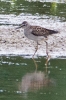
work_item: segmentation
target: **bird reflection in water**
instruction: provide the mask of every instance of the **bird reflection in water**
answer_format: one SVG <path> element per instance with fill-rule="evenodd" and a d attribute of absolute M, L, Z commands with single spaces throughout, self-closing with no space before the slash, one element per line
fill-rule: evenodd
<path fill-rule="evenodd" d="M 22 79 L 19 85 L 19 90 L 23 93 L 25 93 L 33 91 L 33 92 L 36 91 L 37 91 L 44 88 L 44 87 L 55 86 L 56 84 L 55 80 L 53 78 L 49 78 L 49 74 L 47 70 L 47 69 L 45 70 L 47 71 L 43 71 L 43 72 L 37 70 L 38 66 L 37 61 L 36 63 L 35 59 L 33 59 L 36 69 L 34 72 L 30 73 L 28 73 L 22 77 Z M 47 68 L 48 68 L 48 65 L 47 67 L 48 63 L 47 61 L 46 68 Z"/>
<path fill-rule="evenodd" d="M 54 80 L 49 78 L 48 75 L 47 76 L 44 72 L 38 71 L 39 72 L 27 73 L 24 77 L 23 75 L 22 80 L 19 87 L 20 87 L 20 91 L 23 91 L 21 92 L 26 93 L 30 91 L 36 91 L 43 88 L 43 87 L 47 87 L 51 85 L 55 84 Z"/>

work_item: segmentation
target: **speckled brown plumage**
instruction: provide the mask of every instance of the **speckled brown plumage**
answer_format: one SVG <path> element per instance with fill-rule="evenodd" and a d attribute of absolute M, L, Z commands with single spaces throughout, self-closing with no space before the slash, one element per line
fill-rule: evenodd
<path fill-rule="evenodd" d="M 32 29 L 32 32 L 31 33 L 36 36 L 43 36 L 48 37 L 46 36 L 50 35 L 54 33 L 58 33 L 58 31 L 56 31 L 48 29 L 38 26 L 30 26 L 30 29 Z"/>

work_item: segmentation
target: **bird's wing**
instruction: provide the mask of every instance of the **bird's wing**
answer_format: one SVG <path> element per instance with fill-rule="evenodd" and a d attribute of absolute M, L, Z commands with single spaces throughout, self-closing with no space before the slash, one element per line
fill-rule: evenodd
<path fill-rule="evenodd" d="M 38 36 L 42 36 L 47 37 L 49 35 L 58 33 L 58 31 L 56 31 L 48 29 L 38 26 L 32 26 L 30 27 L 32 31 L 31 32 L 33 35 Z"/>
<path fill-rule="evenodd" d="M 49 30 L 39 26 L 33 26 L 31 27 L 32 31 L 31 33 L 36 36 L 45 36 L 49 35 Z"/>

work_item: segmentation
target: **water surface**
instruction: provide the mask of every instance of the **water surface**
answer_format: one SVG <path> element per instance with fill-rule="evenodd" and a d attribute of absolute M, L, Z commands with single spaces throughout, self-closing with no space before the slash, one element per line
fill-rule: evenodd
<path fill-rule="evenodd" d="M 1 56 L 0 59 L 0 99 L 10 100 L 14 99 L 19 100 L 19 99 L 21 100 L 23 99 L 32 100 L 33 97 L 33 100 L 40 100 L 44 99 L 49 100 L 47 99 L 62 100 L 62 99 L 65 100 L 66 98 L 66 67 L 65 69 L 66 65 L 66 60 L 64 59 L 51 59 L 49 62 L 48 67 L 46 72 L 46 67 L 45 65 L 46 59 L 42 58 L 35 59 L 38 67 L 37 66 L 37 70 L 36 71 L 36 67 L 32 59 L 25 59 L 19 56 L 11 56 L 13 57 L 5 56 Z"/>
<path fill-rule="evenodd" d="M 43 2 L 40 0 L 34 0 L 36 1 L 32 0 L 18 0 L 20 1 L 16 0 L 2 0 L 4 1 L 1 0 L 0 3 L 0 15 L 2 18 L 3 13 L 5 15 L 10 15 L 11 17 L 11 14 L 17 15 L 21 15 L 20 16 L 21 19 L 22 15 L 29 16 L 33 15 L 36 16 L 42 16 L 40 17 L 45 19 L 46 17 L 41 17 L 43 16 L 47 16 L 48 19 L 49 18 L 58 19 L 56 20 L 60 19 L 60 21 L 65 21 L 66 19 L 66 1 L 64 0 L 56 0 L 54 3 L 53 0 L 49 0 L 48 2 L 48 0 L 44 0 Z M 6 19 L 6 23 L 7 25 L 7 21 Z M 2 20 L 2 19 L 1 17 L 0 20 Z M 1 24 L 1 21 L 0 22 Z M 13 23 L 14 25 L 14 22 Z"/>

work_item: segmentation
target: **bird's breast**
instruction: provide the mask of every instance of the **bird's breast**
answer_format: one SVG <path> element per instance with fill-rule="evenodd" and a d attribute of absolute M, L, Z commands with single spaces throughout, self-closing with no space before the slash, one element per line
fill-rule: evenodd
<path fill-rule="evenodd" d="M 29 39 L 36 41 L 38 40 L 38 36 L 33 35 L 31 32 L 33 30 L 29 29 L 31 30 L 25 29 L 24 32 L 25 36 Z"/>

